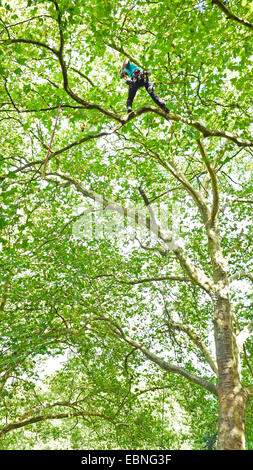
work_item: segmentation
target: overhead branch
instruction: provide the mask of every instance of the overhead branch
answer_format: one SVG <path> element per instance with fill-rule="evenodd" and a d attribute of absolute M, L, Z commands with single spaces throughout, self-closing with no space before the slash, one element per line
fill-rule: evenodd
<path fill-rule="evenodd" d="M 238 334 L 237 339 L 237 343 L 240 350 L 242 350 L 243 346 L 246 341 L 253 333 L 253 320 Z"/>
<path fill-rule="evenodd" d="M 151 277 L 129 281 L 123 279 L 117 278 L 112 274 L 103 274 L 95 276 L 94 277 L 93 279 L 103 278 L 105 277 L 114 278 L 116 282 L 119 282 L 120 284 L 133 285 L 148 283 L 157 282 L 169 281 L 184 282 L 188 282 L 186 283 L 192 282 L 192 280 L 182 276 L 174 276 L 172 275 L 155 277 Z"/>
<path fill-rule="evenodd" d="M 236 198 L 235 198 L 232 202 L 233 203 L 242 203 L 249 204 L 253 204 L 253 199 Z"/>
<path fill-rule="evenodd" d="M 19 21 L 19 22 L 7 25 L 4 25 L 4 27 L 7 31 L 9 28 L 13 28 L 18 25 L 26 23 L 31 22 L 34 20 L 42 18 L 48 18 L 53 19 L 50 15 L 42 14 L 40 15 L 38 15 L 25 20 Z M 0 34 L 1 34 L 3 30 L 0 32 Z M 1 19 L 0 21 L 3 23 Z"/>
<path fill-rule="evenodd" d="M 253 397 L 253 385 L 252 385 L 250 386 L 249 386 L 245 388 L 248 395 L 248 398 Z"/>
<path fill-rule="evenodd" d="M 143 198 L 145 205 L 147 208 L 150 214 L 151 219 L 153 223 L 157 224 L 157 223 L 153 209 L 150 204 L 149 200 L 143 189 L 144 188 L 139 187 L 138 189 L 140 193 L 142 198 Z"/>
<path fill-rule="evenodd" d="M 247 278 L 253 282 L 253 274 L 249 272 L 245 271 L 241 271 L 237 273 L 231 276 L 230 275 L 229 281 L 231 284 L 234 280 L 238 280 L 242 278 Z"/>
<path fill-rule="evenodd" d="M 195 128 L 202 134 L 204 138 L 213 137 L 219 137 L 227 139 L 235 143 L 241 147 L 253 147 L 253 139 L 242 139 L 238 136 L 229 132 L 217 129 L 210 129 L 206 127 L 198 121 L 187 118 L 174 113 L 167 113 L 161 110 L 160 108 L 152 106 L 142 106 L 128 115 L 124 122 L 125 123 L 129 122 L 136 117 L 148 112 L 152 112 L 163 117 L 169 121 L 181 122 L 185 124 Z"/>
<path fill-rule="evenodd" d="M 160 253 L 166 256 L 168 250 L 174 252 L 181 266 L 192 281 L 203 289 L 210 295 L 212 288 L 212 282 L 201 268 L 194 265 L 194 264 L 190 259 L 184 249 L 180 241 L 176 239 L 172 231 L 164 231 L 157 223 L 153 223 L 150 219 L 140 211 L 134 208 L 126 207 L 112 200 L 108 200 L 106 197 L 84 187 L 82 183 L 74 178 L 60 173 L 55 172 L 48 174 L 49 179 L 54 175 L 68 181 L 75 186 L 77 190 L 86 197 L 98 203 L 103 210 L 110 210 L 118 213 L 122 216 L 132 220 L 141 227 L 148 229 L 160 241 L 164 243 L 164 248 Z M 51 181 L 55 181 L 52 178 Z"/>
<path fill-rule="evenodd" d="M 242 139 L 239 137 L 226 131 L 215 129 L 209 129 L 199 122 L 173 113 L 166 113 L 157 107 L 151 106 L 144 106 L 127 115 L 126 117 L 122 117 L 116 113 L 110 111 L 104 108 L 100 105 L 96 103 L 92 103 L 85 100 L 78 95 L 70 88 L 68 79 L 67 68 L 63 55 L 63 46 L 58 50 L 39 41 L 30 39 L 17 38 L 15 39 L 1 41 L 7 45 L 17 43 L 25 43 L 48 49 L 58 58 L 62 71 L 64 91 L 76 102 L 82 105 L 86 109 L 95 109 L 112 119 L 124 125 L 131 121 L 133 119 L 148 112 L 152 112 L 165 118 L 165 119 L 170 121 L 181 122 L 189 126 L 197 129 L 205 138 L 210 137 L 222 137 L 234 142 L 241 147 L 248 147 L 253 146 L 253 140 L 247 139 Z"/>
<path fill-rule="evenodd" d="M 104 41 L 104 44 L 115 50 L 119 52 L 127 58 L 136 65 L 142 68 L 143 67 L 138 60 L 127 52 L 126 52 L 122 46 L 116 46 L 118 45 L 111 43 L 106 42 L 108 41 Z"/>
<path fill-rule="evenodd" d="M 64 89 L 69 96 L 76 102 L 82 105 L 86 109 L 97 109 L 98 111 L 114 120 L 115 120 L 123 124 L 123 122 L 122 118 L 115 113 L 112 112 L 95 103 L 91 103 L 83 99 L 72 90 L 69 85 L 68 74 L 68 69 L 63 56 L 63 46 L 62 46 L 57 53 L 61 68 L 62 72 L 63 82 Z"/>
<path fill-rule="evenodd" d="M 70 67 L 70 70 L 72 70 L 80 76 L 86 80 L 94 87 L 95 87 L 95 85 L 93 81 L 86 75 L 79 70 L 74 67 Z"/>
<path fill-rule="evenodd" d="M 59 29 L 60 43 L 59 51 L 59 55 L 62 55 L 64 46 L 63 28 L 62 25 L 62 17 L 60 9 L 58 4 L 56 0 L 48 0 L 50 1 L 54 4 L 57 12 L 57 20 Z"/>
<path fill-rule="evenodd" d="M 18 43 L 22 43 L 27 44 L 38 46 L 44 48 L 48 50 L 58 57 L 58 52 L 55 48 L 51 47 L 46 44 L 36 40 L 20 38 L 13 38 L 15 39 L 11 39 L 3 41 L 6 45 Z"/>
<path fill-rule="evenodd" d="M 100 133 L 94 134 L 88 134 L 83 137 L 83 138 L 71 143 L 72 144 L 67 145 L 67 146 L 53 152 L 53 156 L 55 156 L 67 151 L 74 147 L 82 144 L 85 142 L 90 141 L 88 140 L 98 139 L 101 137 L 107 136 L 111 135 L 117 131 L 118 127 L 117 128 L 112 130 L 113 131 L 101 131 Z"/>
<path fill-rule="evenodd" d="M 220 0 L 212 0 L 212 4 L 217 5 L 220 10 L 224 12 L 228 19 L 235 21 L 240 24 L 252 30 L 253 30 L 253 24 L 246 20 L 237 16 L 230 11 L 224 3 Z"/>
<path fill-rule="evenodd" d="M 212 354 L 201 339 L 198 334 L 194 332 L 192 328 L 187 325 L 180 323 L 175 322 L 170 319 L 169 318 L 166 322 L 168 325 L 169 329 L 173 328 L 172 329 L 184 332 L 193 342 L 201 352 L 216 375 L 218 375 L 218 370 L 217 365 L 215 360 L 213 359 Z"/>
<path fill-rule="evenodd" d="M 11 431 L 36 423 L 50 420 L 69 419 L 77 417 L 90 418 L 95 418 L 104 419 L 112 423 L 114 421 L 109 417 L 101 413 L 95 412 L 89 412 L 82 409 L 70 403 L 63 402 L 59 402 L 53 404 L 40 407 L 39 408 L 26 413 L 20 420 L 12 422 L 4 426 L 0 430 L 0 437 L 6 434 Z M 38 413 L 40 410 L 40 413 L 49 408 L 55 407 L 57 406 L 70 408 L 74 408 L 74 411 L 71 411 L 55 413 L 39 414 Z"/>
<path fill-rule="evenodd" d="M 203 218 L 203 221 L 206 223 L 210 216 L 209 210 L 202 196 L 201 192 L 200 192 L 194 188 L 190 182 L 181 171 L 177 168 L 175 163 L 168 163 L 168 168 L 171 173 L 182 185 L 193 199 L 197 206 Z"/>
<path fill-rule="evenodd" d="M 172 174 L 176 180 L 180 182 L 182 186 L 189 194 L 193 199 L 200 211 L 204 221 L 205 222 L 210 218 L 209 210 L 200 192 L 195 189 L 191 183 L 187 178 L 183 172 L 177 167 L 175 163 L 171 161 L 167 162 L 160 157 L 160 155 L 148 146 L 145 141 L 141 140 L 141 144 L 145 146 L 145 147 L 154 157 L 158 163 Z M 151 205 L 150 207 L 150 202 L 144 194 L 143 189 L 141 194 L 147 207 L 152 210 Z"/>
<path fill-rule="evenodd" d="M 58 105 L 45 108 L 26 109 L 22 109 L 16 110 L 18 109 L 0 109 L 0 113 L 9 112 L 7 113 L 13 112 L 17 112 L 21 114 L 24 113 L 43 112 L 45 112 L 57 109 L 59 108 L 59 103 Z M 78 106 L 66 104 L 64 104 L 63 103 L 62 108 L 81 109 L 87 109 L 83 106 Z"/>
<path fill-rule="evenodd" d="M 218 395 L 217 387 L 213 384 L 207 380 L 203 378 L 191 373 L 185 369 L 174 364 L 168 362 L 158 356 L 151 351 L 142 344 L 136 341 L 129 337 L 123 332 L 122 328 L 117 325 L 108 318 L 100 314 L 96 319 L 106 321 L 110 328 L 117 336 L 121 338 L 127 343 L 137 349 L 145 355 L 148 359 L 156 364 L 162 369 L 169 372 L 182 376 L 190 382 L 198 385 L 207 390 L 215 395 Z"/>
<path fill-rule="evenodd" d="M 84 185 L 79 181 L 72 177 L 58 172 L 53 172 L 47 176 L 52 176 L 54 175 L 68 181 L 75 186 L 78 191 L 86 197 L 92 200 L 100 205 L 101 209 L 108 211 L 110 210 L 119 213 L 120 215 L 132 220 L 137 224 L 151 231 L 155 236 L 166 244 L 166 248 L 169 243 L 171 243 L 170 249 L 173 250 L 177 245 L 176 241 L 173 237 L 172 232 L 166 232 L 161 229 L 161 227 L 151 222 L 150 218 L 135 208 L 126 207 L 117 202 L 108 199 L 104 196 L 94 191 L 86 189 Z M 50 181 L 53 181 L 52 177 Z M 164 254 L 167 252 L 164 250 Z"/>
<path fill-rule="evenodd" d="M 198 139 L 197 142 L 200 152 L 205 164 L 211 179 L 213 197 L 213 201 L 211 213 L 211 222 L 212 226 L 216 225 L 219 208 L 219 192 L 218 183 L 215 171 L 211 164 L 210 163 L 205 149 L 201 140 L 202 139 Z"/>
<path fill-rule="evenodd" d="M 220 160 L 223 158 L 229 144 L 229 141 L 227 140 L 226 139 L 220 150 L 217 154 L 214 160 L 213 166 L 213 170 L 215 171 Z M 211 181 L 210 175 L 208 171 L 207 170 L 202 186 L 202 194 L 204 195 L 208 194 L 208 188 Z M 242 148 L 238 150 L 236 154 L 240 153 L 243 149 L 244 148 Z"/>
<path fill-rule="evenodd" d="M 213 288 L 213 283 L 205 273 L 200 267 L 196 267 L 194 263 L 190 259 L 187 255 L 184 249 L 178 245 L 174 250 L 174 252 L 180 264 L 184 271 L 188 274 L 189 278 L 203 289 L 207 294 L 211 296 Z"/>
<path fill-rule="evenodd" d="M 14 102 L 12 97 L 8 89 L 7 84 L 7 79 L 8 78 L 4 77 L 4 86 L 7 94 L 11 102 L 11 103 L 16 111 L 19 113 L 20 112 L 18 108 Z"/>
<path fill-rule="evenodd" d="M 90 140 L 97 139 L 104 136 L 108 136 L 112 134 L 117 131 L 118 127 L 117 128 L 112 130 L 113 131 L 103 131 L 97 134 L 86 134 L 83 138 L 73 142 L 70 144 L 53 152 L 54 151 L 50 152 L 50 154 L 48 160 L 50 160 L 55 157 L 69 150 L 74 147 L 82 144 Z M 15 170 L 13 170 L 13 173 L 18 173 L 35 166 L 42 165 L 44 161 L 44 159 L 42 160 L 37 160 L 27 163 L 21 167 L 20 167 Z M 49 147 L 45 144 L 41 143 L 46 150 Z M 53 109 L 55 108 L 51 108 L 49 109 Z"/>

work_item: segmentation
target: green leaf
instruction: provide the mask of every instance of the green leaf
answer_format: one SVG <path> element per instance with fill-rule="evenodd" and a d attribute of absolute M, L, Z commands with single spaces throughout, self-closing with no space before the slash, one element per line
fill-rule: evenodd
<path fill-rule="evenodd" d="M 14 73 L 17 75 L 21 75 L 22 73 L 22 69 L 20 68 L 16 68 L 15 70 L 14 68 Z"/>
<path fill-rule="evenodd" d="M 8 221 L 2 216 L 0 214 L 0 228 L 1 230 L 8 225 Z"/>

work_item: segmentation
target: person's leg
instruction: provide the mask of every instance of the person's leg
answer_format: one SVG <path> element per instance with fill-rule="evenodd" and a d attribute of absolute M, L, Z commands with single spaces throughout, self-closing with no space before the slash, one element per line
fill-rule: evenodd
<path fill-rule="evenodd" d="M 153 86 L 149 81 L 147 78 L 144 85 L 147 91 L 153 100 L 161 109 L 167 113 L 169 112 L 169 110 L 166 105 L 162 99 L 158 97 L 154 91 Z"/>
<path fill-rule="evenodd" d="M 136 82 L 133 82 L 129 84 L 129 88 L 127 102 L 127 111 L 130 112 L 132 111 L 132 105 L 133 101 L 138 89 L 138 86 Z"/>

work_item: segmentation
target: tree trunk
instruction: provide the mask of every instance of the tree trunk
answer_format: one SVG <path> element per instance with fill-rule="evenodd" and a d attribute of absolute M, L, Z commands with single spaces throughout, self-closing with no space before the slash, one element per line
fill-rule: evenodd
<path fill-rule="evenodd" d="M 231 307 L 230 298 L 230 289 L 227 272 L 228 268 L 221 249 L 218 230 L 216 224 L 216 219 L 213 220 L 209 219 L 206 225 L 208 236 L 208 240 L 212 264 L 214 285 L 212 296 L 214 307 L 214 314 L 213 318 L 215 343 L 216 349 L 216 356 L 218 371 L 219 422 L 218 431 L 218 450 L 245 450 L 245 421 L 247 394 L 243 388 L 241 383 L 240 372 L 240 354 L 236 340 L 234 320 Z"/>
<path fill-rule="evenodd" d="M 219 419 L 218 442 L 218 450 L 245 450 L 245 420 L 246 398 L 244 391 L 240 385 L 234 385 L 234 387 L 226 388 L 220 385 L 219 396 Z"/>
<path fill-rule="evenodd" d="M 245 450 L 245 415 L 247 396 L 241 384 L 240 377 L 240 358 L 233 329 L 231 308 L 227 289 L 222 289 L 216 299 L 214 314 L 214 326 L 219 382 L 218 386 L 219 406 L 218 450 Z"/>

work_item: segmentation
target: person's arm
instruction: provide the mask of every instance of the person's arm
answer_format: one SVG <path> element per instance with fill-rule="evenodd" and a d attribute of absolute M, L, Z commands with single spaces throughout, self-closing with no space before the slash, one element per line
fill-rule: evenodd
<path fill-rule="evenodd" d="M 126 66 L 129 62 L 129 58 L 125 58 L 125 59 L 120 70 L 120 74 L 123 72 Z"/>
<path fill-rule="evenodd" d="M 123 63 L 122 68 L 126 68 L 125 67 L 129 62 L 129 58 L 125 58 L 124 62 Z"/>

